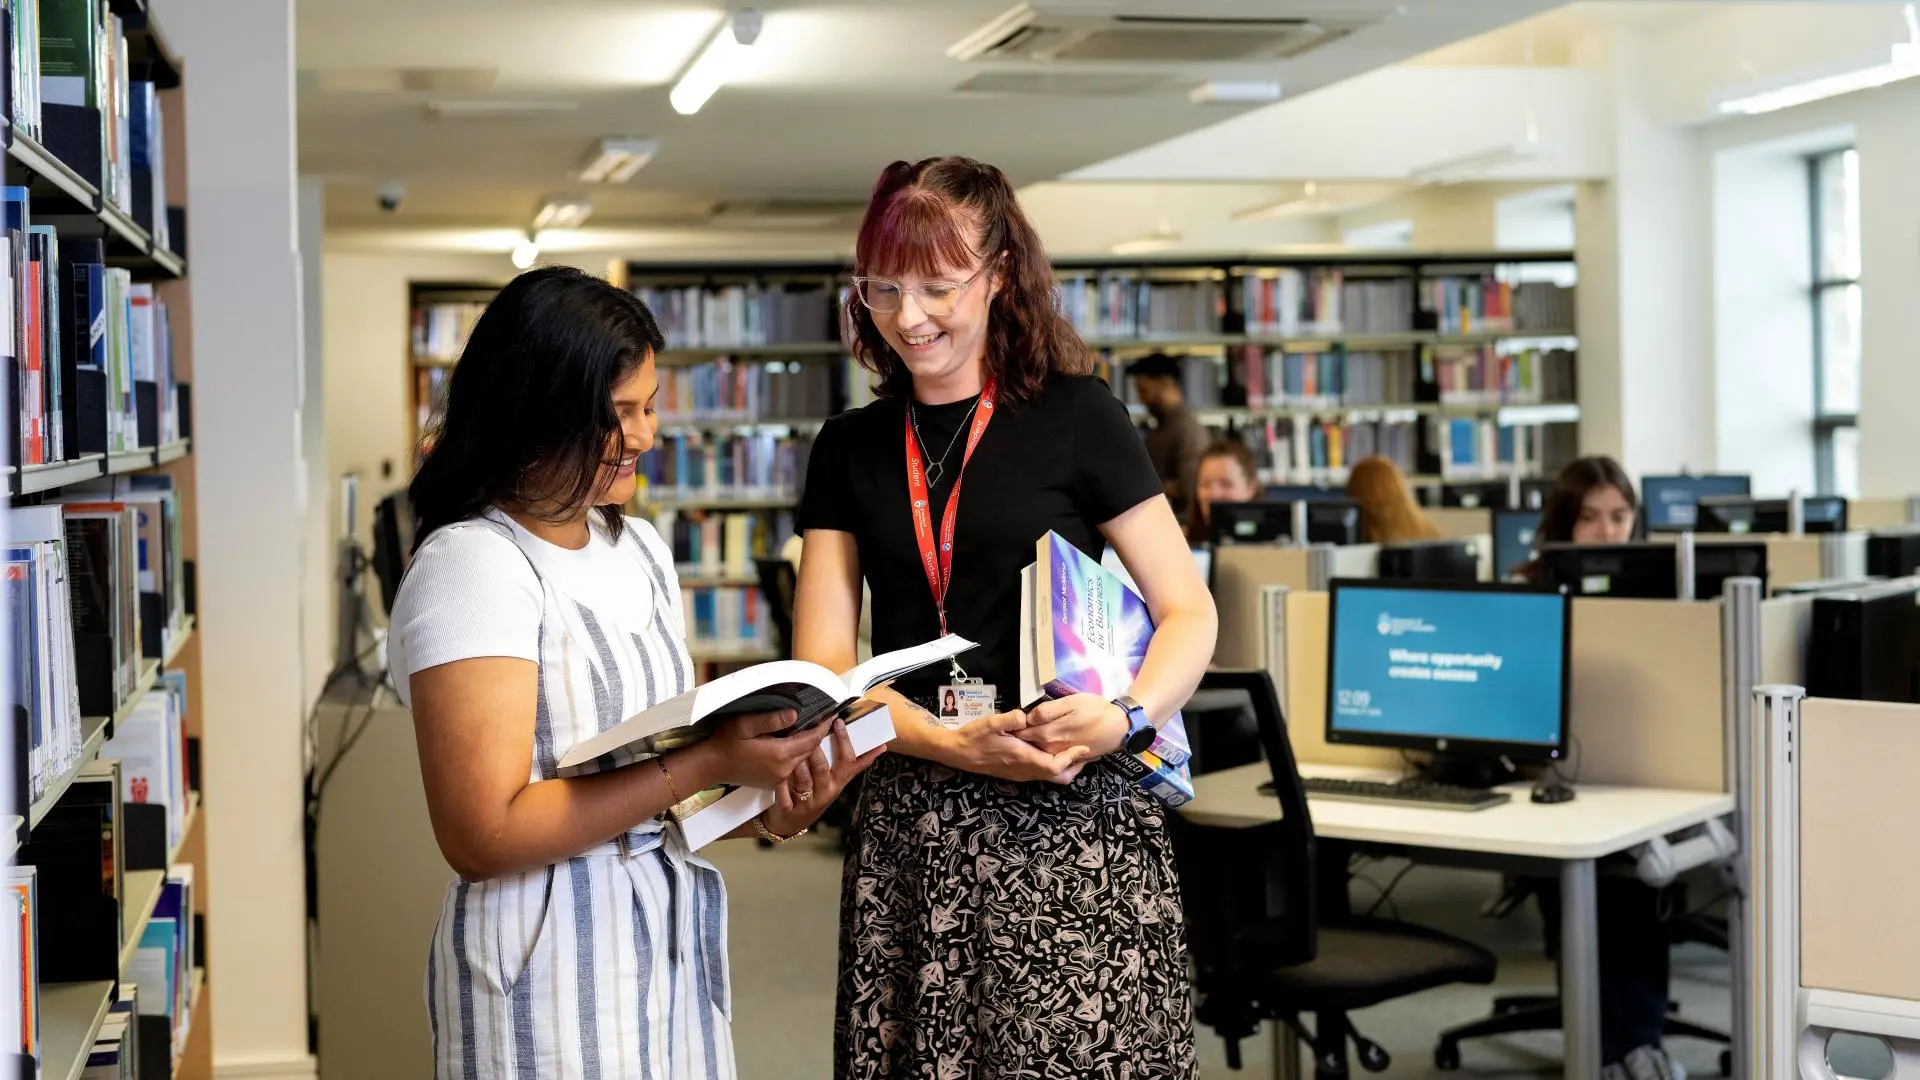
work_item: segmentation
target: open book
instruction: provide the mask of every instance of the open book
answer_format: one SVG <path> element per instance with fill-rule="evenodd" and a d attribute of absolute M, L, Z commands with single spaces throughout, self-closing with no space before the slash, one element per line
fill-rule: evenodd
<path fill-rule="evenodd" d="M 563 777 L 593 774 L 652 758 L 701 741 L 725 718 L 740 714 L 793 709 L 798 719 L 790 732 L 803 731 L 837 717 L 849 720 L 865 693 L 918 669 L 949 660 L 974 647 L 975 643 L 954 634 L 932 642 L 876 656 L 847 672 L 838 675 L 815 663 L 793 660 L 767 662 L 734 672 L 656 705 L 591 738 L 581 741 L 558 762 L 557 773 Z"/>

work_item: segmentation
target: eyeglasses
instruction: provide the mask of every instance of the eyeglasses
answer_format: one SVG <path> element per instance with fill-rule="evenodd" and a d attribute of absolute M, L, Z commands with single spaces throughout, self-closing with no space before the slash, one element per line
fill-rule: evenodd
<path fill-rule="evenodd" d="M 852 279 L 856 294 L 864 305 L 875 313 L 892 313 L 901 307 L 904 294 L 910 290 L 920 309 L 929 316 L 942 317 L 952 314 L 965 291 L 992 266 L 990 261 L 962 283 L 938 280 L 922 282 L 908 290 L 900 282 L 880 277 L 857 276 Z"/>

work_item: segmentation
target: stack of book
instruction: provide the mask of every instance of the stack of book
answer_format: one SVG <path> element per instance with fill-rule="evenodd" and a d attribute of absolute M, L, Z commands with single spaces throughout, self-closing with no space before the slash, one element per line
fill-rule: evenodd
<path fill-rule="evenodd" d="M 1566 333 L 1576 325 L 1576 290 L 1574 286 L 1542 281 L 1520 283 L 1514 287 L 1512 305 L 1515 328 L 1524 331 L 1542 331 L 1556 333 Z"/>
<path fill-rule="evenodd" d="M 32 76 L 43 69 L 41 35 L 29 29 L 43 25 L 41 0 L 6 0 L 0 12 L 0 31 L 4 36 L 4 52 L 7 64 L 6 79 L 0 81 L 0 92 L 5 93 L 4 113 L 11 126 L 20 133 L 36 141 L 43 140 L 43 80 Z"/>
<path fill-rule="evenodd" d="M 789 499 L 798 489 L 812 442 L 810 437 L 759 432 L 719 435 L 697 432 L 657 437 L 653 451 L 640 457 L 638 466 L 647 500 L 744 499 Z"/>
<path fill-rule="evenodd" d="M 120 762 L 123 802 L 130 807 L 154 807 L 162 816 L 166 850 L 173 851 L 184 842 L 189 802 L 186 725 L 186 674 L 176 671 L 163 672 L 155 689 L 142 695 L 126 718 L 116 725 L 113 735 L 101 748 L 100 757 Z"/>
<path fill-rule="evenodd" d="M 1230 360 L 1233 378 L 1246 389 L 1246 404 L 1252 407 L 1326 407 L 1407 404 L 1418 400 L 1418 373 L 1415 355 L 1410 351 L 1380 352 L 1350 352 L 1342 348 L 1319 352 L 1297 352 L 1249 345 L 1239 348 Z"/>
<path fill-rule="evenodd" d="M 1413 420 L 1367 420 L 1297 416 L 1270 420 L 1242 429 L 1241 436 L 1254 451 L 1265 483 L 1309 483 L 1338 478 L 1342 472 L 1364 458 L 1377 454 L 1389 458 L 1405 473 L 1416 473 L 1421 452 L 1420 424 Z"/>
<path fill-rule="evenodd" d="M 1342 309 L 1344 275 L 1339 268 L 1317 268 L 1306 270 L 1286 267 L 1244 275 L 1241 279 L 1242 303 L 1246 333 L 1255 336 L 1278 337 L 1338 334 L 1343 330 Z"/>
<path fill-rule="evenodd" d="M 416 305 L 412 312 L 411 347 L 415 362 L 448 365 L 457 361 L 473 328 L 487 304 L 481 302 L 434 302 Z"/>
<path fill-rule="evenodd" d="M 141 1080 L 144 1074 L 139 1051 L 138 1023 L 140 996 L 138 984 L 123 981 L 118 988 L 116 996 L 86 1059 L 80 1080 Z"/>
<path fill-rule="evenodd" d="M 692 285 L 673 287 L 641 286 L 633 290 L 652 312 L 671 349 L 740 348 L 793 344 L 824 344 L 839 341 L 838 293 L 822 285 L 757 283 L 719 286 Z"/>
<path fill-rule="evenodd" d="M 752 422 L 790 419 L 819 421 L 838 412 L 849 395 L 846 387 L 838 384 L 845 371 L 833 365 L 798 361 L 761 362 L 723 357 L 705 366 L 662 369 L 656 409 L 663 422 Z"/>
<path fill-rule="evenodd" d="M 1513 330 L 1513 286 L 1489 273 L 1472 276 L 1437 276 L 1423 279 L 1420 290 L 1420 309 L 1424 319 L 1438 332 L 1457 334 Z"/>
<path fill-rule="evenodd" d="M 1339 312 L 1339 332 L 1349 334 L 1388 334 L 1413 330 L 1414 281 L 1403 277 L 1360 279 L 1349 277 L 1342 282 Z"/>
<path fill-rule="evenodd" d="M 68 615 L 83 603 L 90 612 L 98 608 L 95 597 L 77 595 L 70 566 L 73 545 L 68 538 L 66 522 L 58 506 L 18 507 L 7 511 L 8 557 L 6 579 L 7 626 L 9 635 L 8 705 L 13 716 L 21 717 L 27 756 L 27 787 L 20 802 L 30 805 L 39 801 L 57 780 L 68 775 L 79 761 L 85 739 L 82 726 L 81 696 L 75 658 L 74 619 Z"/>
<path fill-rule="evenodd" d="M 1492 345 L 1474 347 L 1444 346 L 1431 348 L 1427 361 L 1432 370 L 1441 403 L 1469 405 L 1529 404 L 1547 401 L 1568 401 L 1574 397 L 1573 375 L 1574 353 L 1563 349 L 1525 349 L 1506 353 Z"/>
<path fill-rule="evenodd" d="M 1057 279 L 1060 308 L 1084 338 L 1111 340 L 1170 338 L 1218 333 L 1224 292 L 1218 281 L 1155 280 L 1132 271 L 1105 271 L 1097 273 L 1066 272 Z"/>
<path fill-rule="evenodd" d="M 793 515 L 790 510 L 759 511 L 665 511 L 655 517 L 654 524 L 673 551 L 676 568 L 684 578 L 750 578 L 755 574 L 754 559 L 776 555 L 793 533 Z"/>

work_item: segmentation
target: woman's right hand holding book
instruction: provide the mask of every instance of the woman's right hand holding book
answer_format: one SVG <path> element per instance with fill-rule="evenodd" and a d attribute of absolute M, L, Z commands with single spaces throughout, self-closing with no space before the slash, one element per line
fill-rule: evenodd
<path fill-rule="evenodd" d="M 1049 781 L 1064 784 L 1071 783 L 1092 754 L 1088 747 L 1081 745 L 1066 746 L 1059 753 L 1047 753 L 1015 734 L 1029 726 L 1028 715 L 1020 710 L 1014 710 L 970 722 L 945 733 L 939 761 L 954 768 L 1016 782 Z"/>
<path fill-rule="evenodd" d="M 707 774 L 720 783 L 773 790 L 784 783 L 832 730 L 829 724 L 816 724 L 812 729 L 786 736 L 778 734 L 791 728 L 798 718 L 792 709 L 770 712 L 740 714 L 721 720 L 710 737 L 683 752 L 706 756 Z"/>

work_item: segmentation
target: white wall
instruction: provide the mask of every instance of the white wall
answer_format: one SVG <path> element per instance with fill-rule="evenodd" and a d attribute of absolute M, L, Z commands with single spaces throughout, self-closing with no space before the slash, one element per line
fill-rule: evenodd
<path fill-rule="evenodd" d="M 330 516 L 326 480 L 328 468 L 322 312 L 324 221 L 324 184 L 303 180 L 298 190 L 298 242 L 302 300 L 299 310 L 303 356 L 300 405 L 305 502 L 302 510 L 305 520 L 301 557 L 304 572 L 302 595 L 302 701 L 309 710 L 318 697 L 331 666 L 331 590 L 334 556 L 329 530 Z"/>
<path fill-rule="evenodd" d="M 195 439 L 200 549 L 199 614 L 209 910 L 207 925 L 215 1072 L 276 1080 L 309 1077 L 302 806 L 301 585 L 301 444 L 296 435 L 303 378 L 294 172 L 297 134 L 294 93 L 292 0 L 161 0 L 154 8 L 187 70 L 187 200 L 192 209 L 190 280 L 194 335 Z"/>

